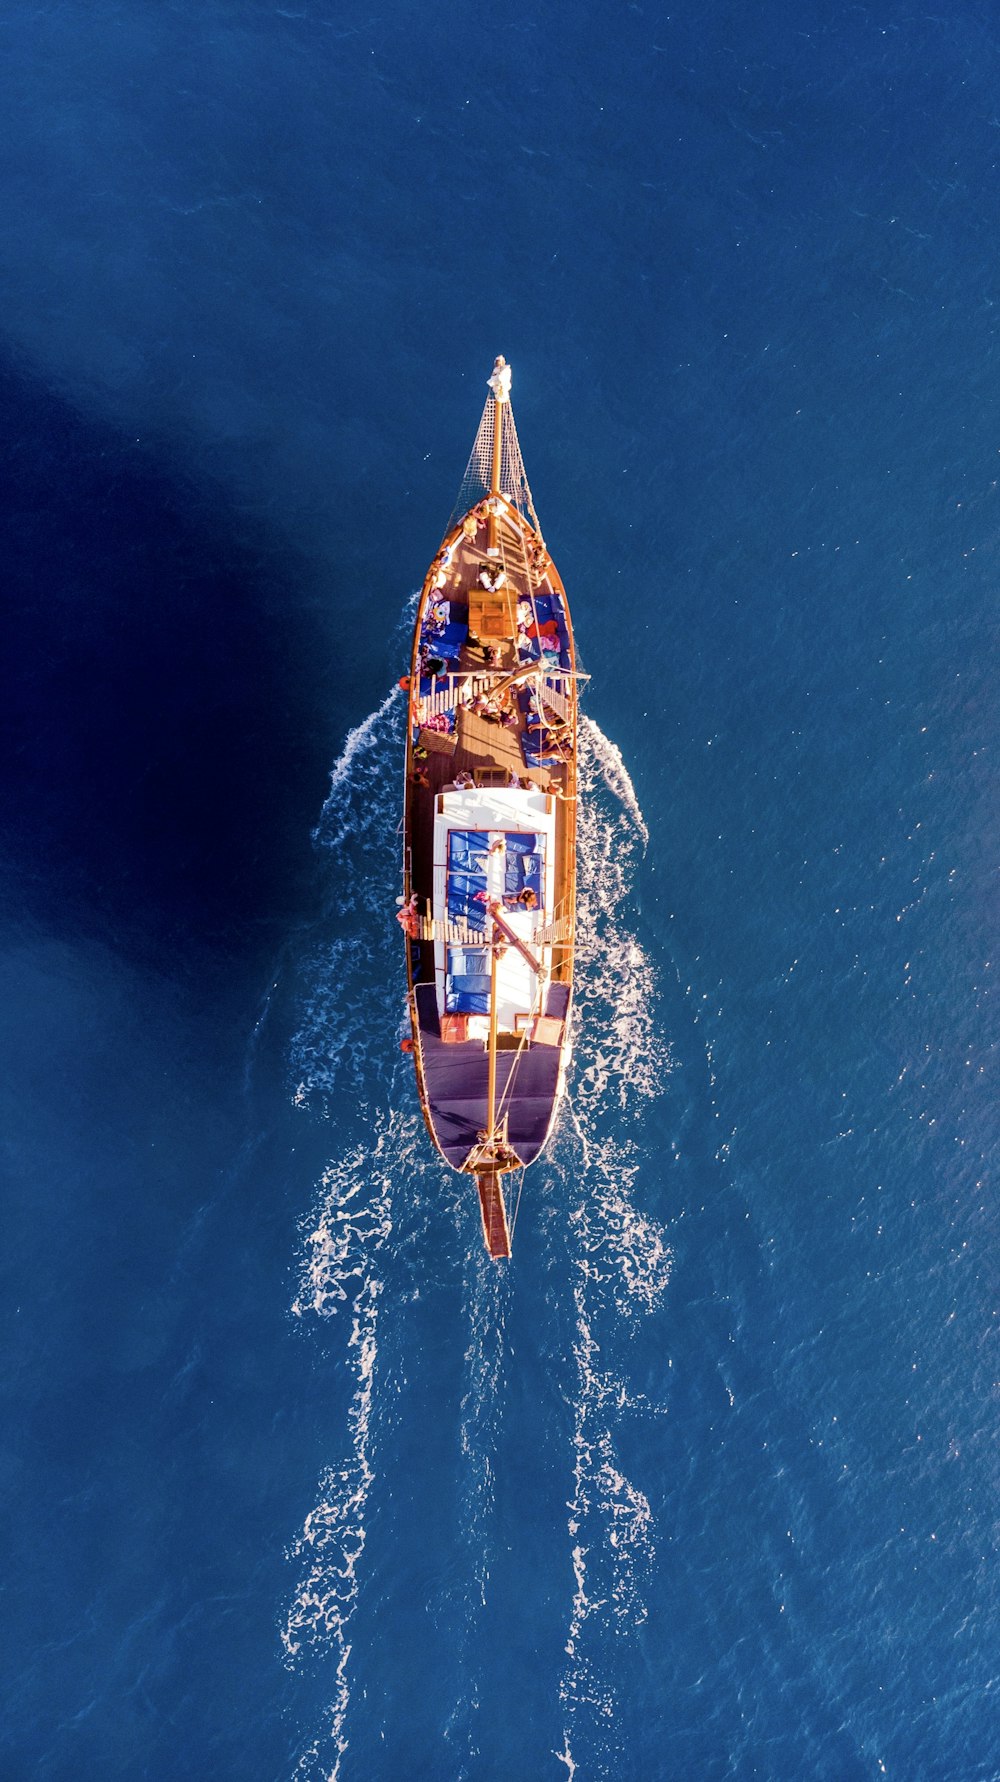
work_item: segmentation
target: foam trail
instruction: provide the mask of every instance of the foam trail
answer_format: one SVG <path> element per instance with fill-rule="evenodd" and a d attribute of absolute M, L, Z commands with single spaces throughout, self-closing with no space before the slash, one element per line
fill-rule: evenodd
<path fill-rule="evenodd" d="M 553 1754 L 560 1763 L 564 1764 L 567 1770 L 568 1782 L 571 1782 L 577 1771 L 577 1766 L 574 1760 L 570 1749 L 568 1737 L 564 1741 L 564 1749 L 560 1752 L 553 1751 Z"/>
<path fill-rule="evenodd" d="M 578 907 L 577 1006 L 579 1012 L 572 1101 L 556 1144 L 561 1193 L 572 1208 L 569 1219 L 574 1316 L 573 1484 L 567 1525 L 574 1589 L 567 1616 L 566 1659 L 558 1691 L 565 1718 L 563 1749 L 552 1754 L 572 1778 L 579 1764 L 572 1752 L 586 1742 L 588 1775 L 613 1774 L 613 1756 L 608 1742 L 617 1704 L 602 1658 L 610 1634 L 623 1636 L 646 1619 L 643 1589 L 654 1560 L 654 1531 L 649 1501 L 618 1464 L 615 1433 L 623 1414 L 659 1412 L 629 1388 L 627 1354 L 616 1369 L 613 1352 L 623 1330 L 658 1311 L 664 1301 L 672 1260 L 663 1227 L 633 1199 L 643 1162 L 640 1113 L 665 1091 L 671 1068 L 670 1052 L 656 1028 L 656 979 L 629 907 L 635 873 L 648 838 L 647 827 L 619 751 L 589 719 L 582 729 Z M 609 1136 L 622 1131 L 622 1114 L 633 1119 L 638 1138 Z"/>
<path fill-rule="evenodd" d="M 486 1680 L 484 1661 L 473 1642 L 482 1610 L 486 1607 L 491 1557 L 488 1532 L 495 1524 L 496 1459 L 502 1427 L 504 1398 L 502 1393 L 507 1314 L 512 1289 L 510 1271 L 498 1268 L 482 1246 L 476 1246 L 467 1277 L 465 1309 L 469 1327 L 465 1356 L 459 1439 L 464 1470 L 457 1526 L 465 1532 L 468 1556 L 464 1594 L 464 1611 L 456 1663 L 462 1685 L 444 1732 L 449 1743 L 464 1742 L 464 1750 L 456 1754 L 455 1782 L 470 1782 L 481 1770 L 482 1755 L 473 1731 Z M 473 1651 L 477 1653 L 475 1670 L 470 1674 Z"/>
<path fill-rule="evenodd" d="M 632 782 L 619 749 L 589 716 L 583 715 L 581 719 L 581 740 L 592 755 L 594 764 L 609 791 L 617 798 L 631 819 L 641 838 L 644 850 L 648 845 L 649 833 Z"/>
<path fill-rule="evenodd" d="M 343 1359 L 352 1383 L 343 1453 L 319 1478 L 315 1503 L 287 1554 L 300 1572 L 280 1633 L 286 1664 L 297 1669 L 308 1657 L 334 1668 L 326 1725 L 301 1753 L 295 1772 L 298 1777 L 337 1782 L 346 1748 L 350 1697 L 351 1620 L 357 1604 L 367 1537 L 367 1505 L 376 1478 L 380 1314 L 393 1227 L 392 1190 L 401 1159 L 416 1135 L 413 1115 L 392 1106 L 396 1018 L 391 999 L 371 997 L 371 984 L 380 971 L 388 983 L 397 964 L 398 931 L 384 894 L 395 868 L 397 806 L 394 788 L 386 782 L 383 763 L 401 725 L 398 691 L 393 688 L 381 705 L 349 734 L 335 768 L 313 841 L 333 855 L 325 923 L 340 929 L 349 913 L 352 935 L 327 934 L 300 963 L 300 1019 L 290 1050 L 294 1105 L 326 1114 L 334 1088 L 353 1087 L 370 1099 L 354 1098 L 361 1133 L 321 1175 L 314 1204 L 300 1222 L 298 1285 L 290 1310 L 298 1320 L 350 1318 Z M 348 843 L 350 878 L 343 876 L 344 843 Z"/>
<path fill-rule="evenodd" d="M 463 1527 L 485 1527 L 495 1510 L 495 1457 L 502 1411 L 501 1384 L 511 1274 L 498 1268 L 482 1248 L 473 1257 L 473 1280 L 467 1304 L 470 1332 L 464 1359 L 464 1386 L 461 1404 L 460 1448 L 469 1468 L 463 1493 Z M 482 1543 L 478 1542 L 473 1575 L 479 1605 L 485 1606 L 488 1563 Z"/>
<path fill-rule="evenodd" d="M 377 1355 L 376 1337 L 380 1283 L 366 1281 L 355 1310 L 349 1345 L 357 1383 L 348 1414 L 351 1454 L 341 1467 L 328 1469 L 321 1479 L 319 1501 L 306 1518 L 302 1533 L 290 1550 L 290 1557 L 304 1562 L 304 1570 L 281 1633 L 287 1661 L 296 1661 L 306 1644 L 335 1652 L 336 1662 L 333 1698 L 329 1706 L 330 1725 L 324 1740 L 316 1739 L 300 1757 L 295 1773 L 303 1778 L 323 1776 L 336 1782 L 347 1743 L 345 1726 L 350 1700 L 348 1668 L 352 1648 L 347 1633 L 358 1595 L 358 1569 L 366 1544 L 365 1511 L 374 1475 L 371 1452 L 371 1426 Z"/>
<path fill-rule="evenodd" d="M 350 732 L 330 777 L 330 787 L 312 840 L 331 857 L 322 935 L 299 963 L 300 1020 L 289 1051 L 294 1102 L 322 1114 L 330 1112 L 334 1090 L 350 1089 L 362 1101 L 387 1096 L 396 1059 L 395 1026 L 402 1002 L 399 932 L 392 897 L 386 893 L 399 876 L 399 788 L 384 766 L 402 746 L 405 711 L 397 689 L 391 690 L 378 708 Z M 373 997 L 372 985 L 400 985 L 399 999 Z"/>
<path fill-rule="evenodd" d="M 385 783 L 385 762 L 376 746 L 380 727 L 401 703 L 400 690 L 394 686 L 377 709 L 349 732 L 342 751 L 331 771 L 329 792 L 314 839 L 331 848 L 337 848 L 352 829 L 348 812 L 357 812 L 357 794 L 378 783 Z M 338 811 L 342 803 L 346 808 L 340 828 L 331 833 L 331 819 Z"/>

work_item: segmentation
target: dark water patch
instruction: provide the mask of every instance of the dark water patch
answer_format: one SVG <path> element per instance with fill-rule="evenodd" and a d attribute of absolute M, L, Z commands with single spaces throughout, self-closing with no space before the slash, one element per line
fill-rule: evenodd
<path fill-rule="evenodd" d="M 117 949 L 188 970 L 205 947 L 255 950 L 301 907 L 312 879 L 307 831 L 324 783 L 340 696 L 326 650 L 330 632 L 302 595 L 299 561 L 225 504 L 217 488 L 196 489 L 141 443 L 88 419 L 9 362 L 2 377 L 6 418 L 4 525 L 9 636 L 3 819 L 12 897 L 32 922 L 108 940 Z"/>

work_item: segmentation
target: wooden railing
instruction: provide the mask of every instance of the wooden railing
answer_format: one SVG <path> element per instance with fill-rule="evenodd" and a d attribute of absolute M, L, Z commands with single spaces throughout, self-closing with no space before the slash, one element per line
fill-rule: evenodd
<path fill-rule="evenodd" d="M 419 698 L 416 704 L 417 721 L 424 725 L 430 717 L 453 711 L 460 698 L 467 699 L 482 694 L 489 696 L 494 685 L 509 676 L 496 671 L 479 673 L 448 674 L 435 677 L 431 692 Z M 570 694 L 572 686 L 572 677 L 555 672 L 546 674 L 542 670 L 541 693 L 544 702 L 566 722 L 570 722 L 572 717 Z"/>
<path fill-rule="evenodd" d="M 539 692 L 543 702 L 566 723 L 572 722 L 572 707 L 566 691 L 573 685 L 569 678 L 553 675 L 544 677 L 539 684 Z"/>
<path fill-rule="evenodd" d="M 453 945 L 469 947 L 481 947 L 488 944 L 485 929 L 472 928 L 463 923 L 439 920 L 425 916 L 418 919 L 418 939 L 425 941 L 441 940 Z M 534 946 L 558 945 L 564 944 L 572 939 L 572 925 L 566 918 L 559 918 L 536 929 L 527 938 Z"/>
<path fill-rule="evenodd" d="M 473 697 L 480 693 L 489 694 L 492 683 L 497 677 L 491 673 L 477 674 L 464 673 L 441 675 L 435 678 L 430 693 L 419 698 L 416 705 L 417 721 L 424 725 L 429 717 L 452 712 L 460 698 Z"/>

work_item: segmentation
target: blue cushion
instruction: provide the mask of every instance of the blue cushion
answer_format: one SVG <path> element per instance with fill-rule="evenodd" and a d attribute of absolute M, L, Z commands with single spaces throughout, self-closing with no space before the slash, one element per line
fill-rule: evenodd
<path fill-rule="evenodd" d="M 488 859 L 489 835 L 483 832 L 459 831 L 452 831 L 449 840 L 449 865 L 451 872 L 471 872 L 479 874 L 485 874 Z"/>
<path fill-rule="evenodd" d="M 449 837 L 449 854 L 452 864 L 458 865 L 461 858 L 467 858 L 470 853 L 475 852 L 484 854 L 488 853 L 490 842 L 489 832 L 451 830 Z"/>
<path fill-rule="evenodd" d="M 449 875 L 447 904 L 449 917 L 464 919 L 471 927 L 484 930 L 486 923 L 487 905 L 486 901 L 487 887 L 486 874 L 453 872 Z"/>
<path fill-rule="evenodd" d="M 430 640 L 431 652 L 446 660 L 458 658 L 467 635 L 466 628 L 449 624 L 444 631 Z"/>
<path fill-rule="evenodd" d="M 447 957 L 448 961 L 447 970 L 449 977 L 467 977 L 488 975 L 490 968 L 488 951 L 484 948 L 469 948 L 452 946 L 448 948 Z"/>
<path fill-rule="evenodd" d="M 445 990 L 445 1007 L 447 1013 L 466 1013 L 488 1015 L 490 1007 L 489 990 L 483 988 L 483 979 L 478 975 L 470 977 L 446 977 Z"/>
<path fill-rule="evenodd" d="M 540 856 L 522 856 L 505 874 L 504 894 L 506 903 L 510 906 L 517 902 L 521 894 L 527 887 L 535 893 L 538 908 L 542 906 L 543 888 Z"/>
<path fill-rule="evenodd" d="M 562 599 L 557 595 L 542 595 L 536 597 L 534 603 L 539 625 L 554 619 L 558 627 L 558 650 L 560 666 L 568 669 L 570 665 L 569 646 L 569 639 Z M 531 660 L 535 657 L 523 657 L 522 660 Z M 553 650 L 545 654 L 556 654 Z"/>
<path fill-rule="evenodd" d="M 484 904 L 454 905 L 449 901 L 448 916 L 453 921 L 462 921 L 469 929 L 485 933 L 486 925 L 486 912 Z"/>
<path fill-rule="evenodd" d="M 449 906 L 454 902 L 482 901 L 487 891 L 487 879 L 485 874 L 477 873 L 451 872 L 448 881 L 448 896 Z"/>

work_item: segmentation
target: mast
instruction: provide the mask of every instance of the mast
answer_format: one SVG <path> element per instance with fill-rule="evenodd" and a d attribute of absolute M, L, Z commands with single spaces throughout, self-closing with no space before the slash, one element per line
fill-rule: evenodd
<path fill-rule="evenodd" d="M 488 380 L 488 393 L 471 452 L 448 526 L 449 532 L 474 508 L 499 498 L 515 507 L 541 539 L 541 528 L 534 507 L 517 436 L 510 398 L 511 367 L 500 354 Z M 488 548 L 499 554 L 500 524 L 492 525 L 493 515 L 487 532 Z"/>
<path fill-rule="evenodd" d="M 498 1015 L 497 980 L 497 937 L 495 927 L 491 951 L 490 994 L 490 1017 L 488 1063 L 488 1085 L 486 1142 L 491 1145 L 495 1139 L 496 1109 L 496 1074 Z"/>
<path fill-rule="evenodd" d="M 490 497 L 499 496 L 501 484 L 503 405 L 510 400 L 511 369 L 502 354 L 496 358 L 489 384 L 494 401 L 492 460 L 490 486 Z M 498 539 L 498 522 L 496 514 L 490 511 L 488 524 L 487 555 L 494 556 L 499 554 Z"/>
<path fill-rule="evenodd" d="M 491 1258 L 497 1260 L 510 1258 L 510 1235 L 502 1185 L 502 1171 L 510 1166 L 509 1155 L 503 1134 L 504 1127 L 498 1134 L 496 1118 L 496 1074 L 498 1015 L 497 976 L 498 931 L 495 925 L 491 948 L 490 993 L 490 1018 L 488 1064 L 487 1124 L 479 1145 L 474 1170 L 479 1194 L 485 1242 Z"/>

